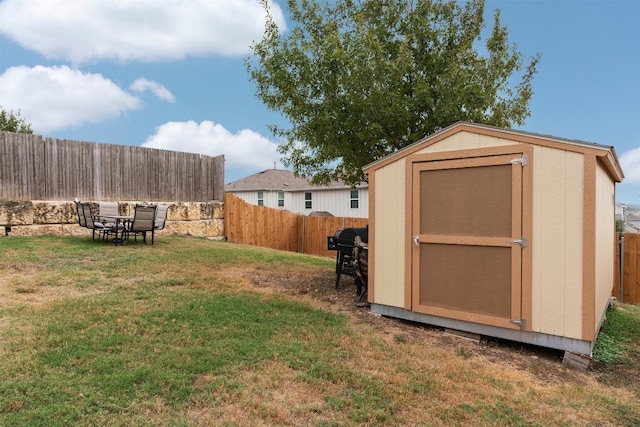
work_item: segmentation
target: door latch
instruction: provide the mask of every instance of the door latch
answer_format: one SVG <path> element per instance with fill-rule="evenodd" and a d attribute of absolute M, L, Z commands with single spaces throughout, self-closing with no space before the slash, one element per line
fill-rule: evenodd
<path fill-rule="evenodd" d="M 509 162 L 512 164 L 519 164 L 524 167 L 525 166 L 527 166 L 528 162 L 528 156 L 523 154 L 520 158 L 513 159 Z"/>
<path fill-rule="evenodd" d="M 513 244 L 517 244 L 521 246 L 522 248 L 526 248 L 527 246 L 527 238 L 525 237 L 520 238 L 522 239 L 512 239 L 511 242 Z"/>
<path fill-rule="evenodd" d="M 420 247 L 419 246 L 420 239 L 418 235 L 414 236 L 413 240 L 416 247 Z"/>
<path fill-rule="evenodd" d="M 519 326 L 521 330 L 524 330 L 526 327 L 526 319 L 522 318 L 520 319 L 515 319 L 509 320 L 509 323 Z"/>

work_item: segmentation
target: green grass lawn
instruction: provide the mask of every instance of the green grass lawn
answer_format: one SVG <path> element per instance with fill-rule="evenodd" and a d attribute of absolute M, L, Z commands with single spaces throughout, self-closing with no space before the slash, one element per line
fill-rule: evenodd
<path fill-rule="evenodd" d="M 635 425 L 640 423 L 637 388 L 616 383 L 616 369 L 639 370 L 640 311 L 633 306 L 609 317 L 605 342 L 599 348 L 601 371 L 582 373 L 564 370 L 557 361 L 506 351 L 481 351 L 458 344 L 436 345 L 437 332 L 415 326 L 399 330 L 398 322 L 358 318 L 332 306 L 334 261 L 327 259 L 193 238 L 158 238 L 154 246 L 131 242 L 121 247 L 88 238 L 66 237 L 0 237 L 0 426 L 59 426 L 334 425 Z M 280 292 L 279 282 L 287 283 L 288 292 Z"/>

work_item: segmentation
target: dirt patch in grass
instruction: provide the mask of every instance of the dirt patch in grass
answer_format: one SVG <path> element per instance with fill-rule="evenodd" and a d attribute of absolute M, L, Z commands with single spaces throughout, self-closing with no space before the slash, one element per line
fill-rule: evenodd
<path fill-rule="evenodd" d="M 608 366 L 594 362 L 591 367 L 591 369 L 595 374 L 599 382 L 615 387 L 622 387 L 630 390 L 634 390 L 640 400 L 640 371 L 634 366 L 619 365 L 613 366 Z M 640 355 L 635 356 L 640 359 Z"/>
<path fill-rule="evenodd" d="M 479 358 L 489 363 L 495 363 L 530 372 L 539 382 L 551 384 L 569 383 L 579 385 L 588 385 L 589 379 L 584 373 L 562 367 L 563 352 L 556 350 L 493 338 L 483 337 L 480 342 L 448 334 L 441 328 L 372 314 L 368 308 L 356 305 L 356 287 L 352 277 L 342 276 L 338 289 L 335 289 L 335 276 L 332 271 L 319 267 L 311 270 L 308 266 L 302 272 L 292 268 L 281 271 L 238 270 L 232 274 L 240 276 L 244 282 L 264 291 L 275 292 L 303 299 L 316 306 L 346 314 L 354 325 L 366 324 L 374 328 L 387 342 L 420 343 L 430 343 L 435 347 L 448 348 L 464 359 Z M 603 377 L 609 385 L 633 384 L 633 378 L 638 383 L 640 374 L 636 372 L 626 372 L 624 367 L 606 368 L 596 365 L 596 369 L 603 369 Z"/>
<path fill-rule="evenodd" d="M 23 305 L 34 306 L 39 306 L 63 299 L 98 293 L 94 287 L 88 287 L 84 288 L 77 286 L 71 286 L 55 281 L 48 283 L 39 283 L 35 275 L 31 275 L 22 271 L 4 271 L 0 278 L 0 307 L 5 308 L 9 308 Z"/>
<path fill-rule="evenodd" d="M 322 413 L 326 410 L 322 390 L 312 384 L 296 380 L 296 373 L 275 360 L 257 370 L 249 370 L 241 374 L 237 381 L 248 386 L 235 389 L 233 385 L 223 384 L 214 385 L 215 380 L 212 376 L 204 377 L 198 380 L 197 387 L 215 393 L 217 400 L 215 407 L 210 406 L 210 402 L 195 402 L 194 406 L 187 411 L 186 416 L 194 425 L 219 425 L 227 420 L 230 424 L 263 426 L 280 425 L 307 425 L 310 418 L 322 419 Z M 341 424 L 349 420 L 341 419 Z"/>

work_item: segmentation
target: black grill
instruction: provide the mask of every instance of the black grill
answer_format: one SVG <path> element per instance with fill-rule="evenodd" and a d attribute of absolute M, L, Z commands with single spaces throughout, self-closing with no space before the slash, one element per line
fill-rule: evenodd
<path fill-rule="evenodd" d="M 358 235 L 363 242 L 368 243 L 368 227 L 364 228 L 350 228 L 338 229 L 335 235 L 327 237 L 328 250 L 337 250 L 336 263 L 336 282 L 335 287 L 338 288 L 341 275 L 345 274 L 357 278 L 356 270 L 359 261 L 354 258 L 355 239 Z M 367 284 L 356 281 L 358 285 L 358 296 L 361 297 L 366 290 Z M 362 284 L 366 288 L 363 292 L 360 288 Z"/>

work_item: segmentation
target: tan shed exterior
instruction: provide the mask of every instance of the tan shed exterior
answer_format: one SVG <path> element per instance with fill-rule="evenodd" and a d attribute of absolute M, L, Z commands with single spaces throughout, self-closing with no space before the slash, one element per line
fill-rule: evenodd
<path fill-rule="evenodd" d="M 614 276 L 615 214 L 615 184 L 624 178 L 613 147 L 467 123 L 458 123 L 365 167 L 369 180 L 370 208 L 369 251 L 369 300 L 373 312 L 471 332 L 586 354 L 590 354 L 611 296 Z M 453 197 L 470 183 L 486 179 L 495 183 L 483 185 L 493 199 L 482 208 L 482 199 L 473 194 Z M 495 226 L 476 236 L 477 216 L 494 218 Z M 437 231 L 445 228 L 457 223 L 452 231 Z"/>

